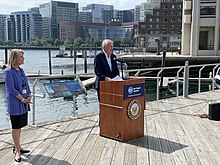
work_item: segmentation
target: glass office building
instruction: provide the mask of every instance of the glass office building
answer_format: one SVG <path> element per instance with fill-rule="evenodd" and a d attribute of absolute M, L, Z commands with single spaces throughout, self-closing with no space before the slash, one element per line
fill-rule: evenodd
<path fill-rule="evenodd" d="M 61 2 L 55 1 L 51 1 L 51 2 L 43 4 L 41 4 L 39 9 L 42 16 L 43 26 L 43 36 L 46 38 L 59 38 L 59 23 L 62 21 L 78 21 L 79 11 L 79 7 L 78 3 Z"/>

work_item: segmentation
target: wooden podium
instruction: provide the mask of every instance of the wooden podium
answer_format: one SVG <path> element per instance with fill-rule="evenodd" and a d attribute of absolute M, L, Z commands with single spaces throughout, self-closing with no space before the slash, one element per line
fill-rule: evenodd
<path fill-rule="evenodd" d="M 144 120 L 145 98 L 145 79 L 130 79 L 119 81 L 101 81 L 100 84 L 100 135 L 103 136 L 124 142 L 144 135 Z"/>

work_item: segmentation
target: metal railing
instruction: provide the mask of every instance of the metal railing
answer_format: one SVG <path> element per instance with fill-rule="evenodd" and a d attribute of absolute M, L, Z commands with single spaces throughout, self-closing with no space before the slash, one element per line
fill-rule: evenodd
<path fill-rule="evenodd" d="M 198 93 L 202 92 L 201 91 L 201 80 L 204 80 L 211 79 L 212 83 L 212 91 L 214 91 L 215 85 L 215 79 L 214 81 L 215 74 L 219 72 L 220 70 L 220 63 L 210 64 L 195 65 L 191 65 L 191 66 L 186 63 L 185 66 L 166 67 L 155 68 L 151 68 L 137 69 L 126 70 L 126 72 L 130 78 L 139 78 L 137 77 L 148 79 L 156 79 L 157 84 L 156 100 L 159 100 L 159 91 L 160 93 L 159 87 L 159 83 L 161 78 L 160 76 L 164 71 L 169 70 L 179 69 L 178 70 L 176 73 L 176 77 L 171 77 L 174 78 L 175 78 L 177 83 L 176 84 L 177 91 L 176 94 L 177 98 L 179 95 L 179 84 L 180 80 L 179 76 L 181 71 L 184 70 L 183 83 L 183 97 L 188 97 L 188 92 L 189 84 L 188 84 L 190 79 L 197 79 L 198 81 Z M 202 78 L 201 75 L 202 72 L 205 67 L 212 67 L 212 77 L 206 78 Z M 189 72 L 191 68 L 199 68 L 199 76 L 195 78 L 190 78 Z M 157 76 L 155 77 L 151 77 L 143 76 L 139 75 L 143 72 L 147 72 L 150 71 L 157 71 Z M 218 68 L 217 72 L 214 71 Z M 132 73 L 134 74 L 131 74 Z M 133 75 L 135 76 L 132 76 Z"/>
<path fill-rule="evenodd" d="M 35 125 L 35 107 L 36 99 L 35 101 L 36 97 L 45 98 L 46 94 L 42 86 L 39 82 L 39 79 L 36 79 L 33 84 L 33 94 L 32 92 L 33 100 L 32 98 L 33 102 L 33 108 L 32 106 L 33 110 L 33 123 L 31 124 Z M 37 84 L 39 88 L 42 93 L 40 96 L 40 94 L 36 94 L 36 88 Z"/>

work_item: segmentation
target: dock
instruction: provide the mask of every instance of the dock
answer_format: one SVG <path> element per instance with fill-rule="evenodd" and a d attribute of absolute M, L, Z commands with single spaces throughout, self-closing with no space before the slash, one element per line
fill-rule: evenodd
<path fill-rule="evenodd" d="M 27 126 L 22 131 L 21 145 L 26 149 L 30 149 L 31 153 L 23 155 L 21 164 L 29 165 L 30 164 L 37 165 L 41 164 L 53 165 L 57 164 L 64 165 L 92 164 L 109 165 L 111 164 L 116 165 L 128 164 L 135 165 L 145 165 L 143 164 L 158 165 L 164 164 L 171 165 L 218 165 L 220 161 L 220 121 L 211 120 L 207 118 L 208 108 L 210 102 L 216 102 L 220 100 L 220 90 L 216 90 L 197 94 L 193 94 L 186 98 L 178 97 L 149 102 L 146 103 L 145 118 L 145 132 L 143 137 L 137 138 L 124 143 L 99 136 L 99 119 L 98 114 L 93 114 L 82 117 L 59 121 L 53 123 L 34 126 Z M 10 130 L 2 130 L 0 133 L 0 165 L 17 164 L 14 160 L 14 155 L 12 152 L 12 140 Z"/>
<path fill-rule="evenodd" d="M 150 68 L 156 67 L 160 67 L 161 65 L 163 54 L 161 51 L 160 55 L 156 55 L 156 53 L 142 52 L 135 52 L 133 53 L 126 53 L 116 54 L 117 58 L 123 61 L 127 64 L 129 68 L 141 68 L 152 67 Z M 218 56 L 193 56 L 178 54 L 174 52 L 166 52 L 166 56 L 165 60 L 166 62 L 166 66 L 180 66 L 184 65 L 185 61 L 189 61 L 189 65 L 209 64 L 214 63 L 219 63 L 220 61 L 220 57 Z"/>

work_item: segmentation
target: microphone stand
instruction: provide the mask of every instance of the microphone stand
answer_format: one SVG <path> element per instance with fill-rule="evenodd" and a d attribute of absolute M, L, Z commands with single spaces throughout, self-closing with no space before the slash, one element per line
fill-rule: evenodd
<path fill-rule="evenodd" d="M 120 64 L 121 62 L 121 66 L 122 78 L 123 80 L 123 62 L 121 60 Z"/>

